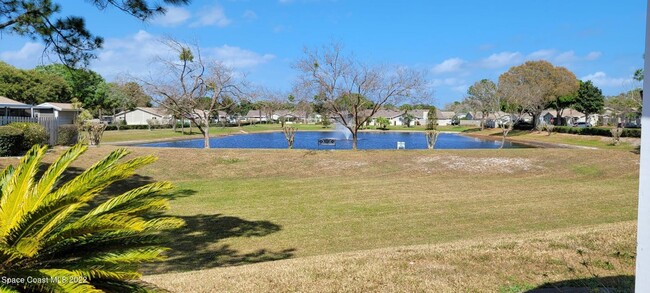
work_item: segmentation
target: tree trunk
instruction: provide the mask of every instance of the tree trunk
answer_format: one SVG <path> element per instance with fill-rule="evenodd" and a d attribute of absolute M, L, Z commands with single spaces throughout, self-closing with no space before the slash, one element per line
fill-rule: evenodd
<path fill-rule="evenodd" d="M 481 120 L 481 131 L 483 131 L 485 127 L 486 119 L 484 115 Z"/>
<path fill-rule="evenodd" d="M 356 131 L 352 131 L 352 141 L 353 139 L 352 145 L 352 149 L 356 151 L 358 149 L 357 146 L 357 133 Z"/>
<path fill-rule="evenodd" d="M 184 118 L 181 118 L 181 130 L 182 134 L 185 134 L 184 129 L 184 120 L 185 122 Z"/>
<path fill-rule="evenodd" d="M 210 147 L 209 126 L 208 128 L 207 126 L 203 132 L 204 136 L 204 148 L 209 149 Z"/>

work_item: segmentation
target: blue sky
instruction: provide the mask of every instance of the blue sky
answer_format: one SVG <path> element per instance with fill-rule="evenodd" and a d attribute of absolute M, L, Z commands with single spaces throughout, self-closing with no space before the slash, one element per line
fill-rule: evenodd
<path fill-rule="evenodd" d="M 169 8 L 167 15 L 143 23 L 115 10 L 98 11 L 85 1 L 61 1 L 63 14 L 83 16 L 92 32 L 105 38 L 105 46 L 90 67 L 110 81 L 123 74 L 138 75 L 149 74 L 153 68 L 151 64 L 155 57 L 169 54 L 158 40 L 168 36 L 187 42 L 198 43 L 206 56 L 219 59 L 247 75 L 252 82 L 275 90 L 290 91 L 296 73 L 290 65 L 302 56 L 303 47 L 313 48 L 338 41 L 363 62 L 395 64 L 412 67 L 425 72 L 434 90 L 434 103 L 439 106 L 463 98 L 469 85 L 485 77 L 496 82 L 500 74 L 525 61 L 543 59 L 568 68 L 580 79 L 593 81 L 608 96 L 637 87 L 631 78 L 634 70 L 643 66 L 646 0 L 611 1 L 607 0 L 580 1 L 576 0 L 515 1 L 509 0 L 481 1 L 474 0 L 452 1 L 252 0 L 227 0 L 219 1 L 193 0 L 189 6 Z M 39 64 L 52 62 L 42 55 L 42 44 L 3 33 L 0 37 L 0 59 L 21 68 L 31 68 Z"/>

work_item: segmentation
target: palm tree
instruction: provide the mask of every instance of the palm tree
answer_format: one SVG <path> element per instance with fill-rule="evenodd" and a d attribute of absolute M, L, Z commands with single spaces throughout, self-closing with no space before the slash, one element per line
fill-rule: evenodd
<path fill-rule="evenodd" d="M 3 278 L 0 284 L 0 292 L 90 292 L 113 291 L 147 291 L 146 284 L 139 282 L 138 268 L 141 263 L 160 260 L 166 248 L 161 247 L 160 231 L 182 227 L 183 221 L 177 218 L 156 216 L 155 212 L 168 208 L 167 201 L 171 184 L 167 182 L 151 183 L 116 196 L 102 199 L 97 198 L 101 191 L 114 182 L 131 176 L 138 167 L 151 163 L 157 159 L 152 156 L 139 157 L 122 162 L 117 162 L 129 153 L 123 149 L 116 150 L 74 178 L 62 183 L 60 179 L 69 165 L 86 150 L 87 146 L 77 145 L 72 147 L 41 173 L 40 166 L 47 148 L 36 145 L 27 153 L 16 167 L 8 166 L 0 175 L 0 274 Z"/>

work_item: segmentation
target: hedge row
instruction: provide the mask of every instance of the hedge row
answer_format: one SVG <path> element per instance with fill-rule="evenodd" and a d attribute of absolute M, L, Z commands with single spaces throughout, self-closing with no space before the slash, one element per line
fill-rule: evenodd
<path fill-rule="evenodd" d="M 583 135 L 590 135 L 612 137 L 611 128 L 595 127 L 583 127 L 585 128 L 562 126 L 557 126 L 553 128 L 553 132 L 574 134 Z M 624 128 L 621 137 L 634 137 L 641 138 L 641 130 L 637 128 Z"/>
<path fill-rule="evenodd" d="M 44 126 L 38 123 L 28 122 L 14 122 L 7 125 L 13 127 L 19 129 L 23 131 L 23 140 L 21 148 L 24 150 L 29 150 L 32 146 L 37 144 L 41 145 L 48 144 L 49 136 Z"/>
<path fill-rule="evenodd" d="M 14 156 L 19 154 L 22 149 L 24 138 L 24 134 L 22 130 L 11 126 L 0 126 L 0 156 Z"/>

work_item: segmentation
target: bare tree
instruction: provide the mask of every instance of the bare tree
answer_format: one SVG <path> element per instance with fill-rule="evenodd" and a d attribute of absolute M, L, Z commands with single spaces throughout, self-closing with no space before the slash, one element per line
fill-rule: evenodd
<path fill-rule="evenodd" d="M 386 103 L 396 104 L 404 98 L 427 98 L 430 94 L 427 90 L 423 74 L 403 67 L 391 67 L 369 66 L 358 62 L 344 53 L 340 44 L 332 44 L 321 49 L 311 50 L 305 48 L 303 58 L 297 61 L 294 66 L 300 73 L 296 86 L 296 92 L 306 92 L 305 96 L 316 96 L 330 114 L 335 116 L 337 121 L 349 129 L 352 134 L 353 150 L 357 149 L 358 130 Z"/>
<path fill-rule="evenodd" d="M 289 149 L 293 149 L 294 142 L 295 138 L 295 135 L 297 131 L 297 128 L 293 127 L 289 126 L 291 127 L 283 127 L 283 131 L 286 139 L 288 143 L 288 147 Z"/>
<path fill-rule="evenodd" d="M 151 80 L 143 81 L 147 89 L 157 102 L 175 116 L 188 120 L 197 127 L 204 137 L 204 148 L 209 148 L 209 127 L 211 115 L 223 107 L 228 107 L 227 103 L 235 103 L 237 98 L 241 96 L 245 85 L 244 80 L 229 67 L 218 61 L 212 61 L 204 60 L 198 46 L 191 47 L 174 40 L 167 40 L 166 45 L 176 53 L 177 59 L 173 60 L 159 60 L 166 70 L 159 73 L 157 80 Z"/>

